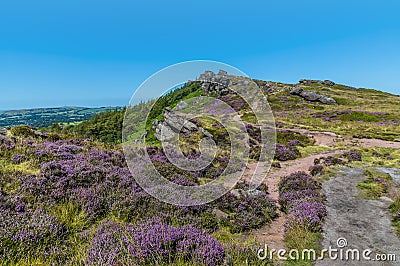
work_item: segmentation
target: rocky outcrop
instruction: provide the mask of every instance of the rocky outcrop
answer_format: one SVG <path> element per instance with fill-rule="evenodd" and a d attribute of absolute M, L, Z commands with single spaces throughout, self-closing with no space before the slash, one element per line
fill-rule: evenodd
<path fill-rule="evenodd" d="M 299 81 L 300 84 L 305 85 L 316 84 L 320 84 L 329 86 L 333 86 L 336 84 L 332 81 L 328 80 L 315 80 L 303 79 Z"/>
<path fill-rule="evenodd" d="M 333 105 L 338 103 L 333 99 L 325 95 L 317 94 L 319 93 L 306 91 L 305 90 L 299 87 L 295 87 L 290 90 L 290 94 L 295 95 L 297 95 L 309 101 L 317 102 L 316 101 L 326 104 L 330 104 Z"/>
<path fill-rule="evenodd" d="M 6 135 L 7 131 L 5 128 L 0 127 L 0 135 Z"/>
<path fill-rule="evenodd" d="M 162 141 L 166 141 L 170 140 L 177 134 L 181 132 L 182 133 L 200 132 L 207 137 L 214 137 L 209 132 L 205 130 L 201 127 L 199 127 L 192 122 L 186 119 L 184 115 L 180 113 L 176 110 L 174 111 L 169 108 L 166 108 L 163 115 L 164 120 L 162 121 L 155 120 L 152 125 L 152 128 L 155 129 L 155 136 L 158 140 Z M 181 102 L 178 105 L 178 107 L 187 105 L 187 103 Z"/>
<path fill-rule="evenodd" d="M 231 81 L 227 72 L 223 70 L 218 70 L 220 71 L 216 74 L 211 71 L 206 71 L 202 74 L 201 74 L 197 80 L 201 83 L 202 87 L 207 94 L 214 92 L 215 92 L 221 95 L 224 95 L 229 93 L 228 86 L 230 85 Z"/>

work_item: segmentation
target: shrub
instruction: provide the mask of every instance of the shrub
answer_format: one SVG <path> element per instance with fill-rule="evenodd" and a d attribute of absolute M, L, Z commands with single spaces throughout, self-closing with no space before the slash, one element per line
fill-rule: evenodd
<path fill-rule="evenodd" d="M 20 137 L 26 137 L 24 138 L 31 137 L 35 137 L 36 135 L 30 127 L 26 126 L 19 126 L 12 128 L 10 131 L 13 136 Z"/>
<path fill-rule="evenodd" d="M 317 191 L 310 189 L 306 189 L 304 190 L 294 191 L 290 191 L 282 193 L 279 196 L 279 204 L 280 204 L 283 211 L 286 212 L 293 206 L 302 202 L 315 202 L 313 201 L 321 202 L 325 199 L 323 195 L 318 191 Z"/>
<path fill-rule="evenodd" d="M 316 176 L 322 174 L 324 170 L 324 169 L 323 165 L 319 164 L 318 164 L 311 166 L 309 169 L 310 173 L 312 176 Z"/>
<path fill-rule="evenodd" d="M 294 226 L 299 226 L 303 227 L 312 232 L 317 232 L 322 230 L 322 225 L 323 221 L 327 214 L 326 208 L 323 203 L 317 202 L 304 202 L 293 206 L 290 210 L 285 224 L 285 229 L 287 230 Z"/>
<path fill-rule="evenodd" d="M 139 265 L 169 264 L 179 261 L 194 261 L 206 265 L 218 265 L 222 264 L 225 253 L 223 246 L 217 241 L 203 230 L 197 229 L 189 225 L 182 227 L 173 227 L 157 220 L 152 219 L 135 227 L 130 225 L 124 225 L 111 221 L 105 222 L 98 227 L 87 251 L 88 255 L 86 262 L 89 265 L 110 265 L 108 264 Z"/>
<path fill-rule="evenodd" d="M 347 164 L 342 159 L 332 156 L 328 156 L 326 157 L 321 157 L 317 159 L 314 160 L 314 164 L 322 164 L 326 166 L 343 165 Z"/>
<path fill-rule="evenodd" d="M 280 193 L 286 192 L 289 191 L 297 191 L 309 189 L 313 190 L 318 189 L 321 187 L 320 183 L 314 180 L 311 176 L 304 172 L 300 171 L 284 177 L 280 180 L 279 185 L 279 189 Z"/>
<path fill-rule="evenodd" d="M 357 161 L 362 161 L 362 155 L 360 151 L 355 150 L 350 150 L 352 151 L 345 152 L 343 155 L 350 161 L 348 162 Z"/>
<path fill-rule="evenodd" d="M 293 160 L 297 158 L 296 150 L 293 149 L 286 146 L 285 145 L 277 144 L 275 154 L 275 159 L 282 161 Z"/>

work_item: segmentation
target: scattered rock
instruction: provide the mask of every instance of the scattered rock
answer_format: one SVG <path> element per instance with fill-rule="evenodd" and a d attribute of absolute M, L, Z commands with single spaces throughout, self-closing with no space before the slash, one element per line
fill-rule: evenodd
<path fill-rule="evenodd" d="M 182 110 L 188 106 L 188 104 L 186 102 L 182 101 L 180 101 L 175 108 L 175 109 L 179 111 L 180 110 Z"/>
<path fill-rule="evenodd" d="M 381 200 L 389 205 L 393 203 L 394 201 L 392 199 L 385 196 L 380 197 Z"/>
<path fill-rule="evenodd" d="M 0 135 L 6 135 L 7 131 L 5 128 L 0 127 Z"/>
<path fill-rule="evenodd" d="M 312 92 L 306 91 L 299 87 L 294 87 L 290 90 L 290 94 L 295 95 L 297 95 L 309 101 L 313 101 L 314 102 L 318 101 L 325 104 L 328 104 L 333 105 L 338 103 L 332 98 L 328 97 L 329 96 L 319 94 L 315 92 Z"/>
<path fill-rule="evenodd" d="M 216 217 L 221 218 L 229 219 L 229 214 L 226 213 L 216 208 L 214 210 L 213 208 L 213 213 Z"/>
<path fill-rule="evenodd" d="M 336 84 L 332 81 L 328 80 L 315 80 L 303 79 L 299 81 L 299 83 L 305 85 L 316 84 L 320 84 L 329 86 L 333 86 Z"/>

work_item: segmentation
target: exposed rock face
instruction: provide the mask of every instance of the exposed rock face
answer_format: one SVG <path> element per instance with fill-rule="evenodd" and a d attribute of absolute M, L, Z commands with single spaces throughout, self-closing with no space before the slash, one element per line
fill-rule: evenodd
<path fill-rule="evenodd" d="M 7 131 L 5 128 L 0 127 L 0 135 L 6 135 Z"/>
<path fill-rule="evenodd" d="M 218 94 L 224 95 L 230 92 L 227 89 L 230 84 L 231 80 L 230 81 L 229 76 L 226 71 L 220 70 L 219 70 L 218 74 L 216 74 L 211 71 L 205 71 L 202 75 L 201 73 L 200 77 L 196 80 L 201 82 L 202 86 L 202 87 L 207 94 L 213 92 L 220 93 Z"/>
<path fill-rule="evenodd" d="M 328 80 L 315 80 L 303 79 L 299 81 L 299 83 L 304 85 L 317 84 L 321 84 L 329 86 L 333 86 L 336 84 L 332 81 Z"/>
<path fill-rule="evenodd" d="M 318 101 L 325 104 L 332 104 L 330 105 L 337 104 L 337 103 L 334 99 L 324 95 L 319 94 L 315 92 L 310 92 L 306 91 L 299 87 L 295 87 L 291 89 L 290 94 L 295 95 L 297 95 L 307 100 L 315 102 L 316 101 Z"/>
<path fill-rule="evenodd" d="M 170 108 L 166 108 L 163 115 L 164 121 L 155 120 L 152 125 L 152 128 L 155 128 L 155 136 L 158 140 L 163 141 L 167 141 L 172 139 L 176 134 L 181 132 L 184 133 L 196 132 L 198 131 L 207 137 L 213 137 L 210 133 L 202 128 L 197 126 L 193 123 L 187 120 L 184 115 L 176 111 L 171 110 Z M 188 103 L 180 102 L 177 106 L 186 106 Z M 177 108 L 180 110 L 185 107 L 183 107 L 181 109 Z"/>

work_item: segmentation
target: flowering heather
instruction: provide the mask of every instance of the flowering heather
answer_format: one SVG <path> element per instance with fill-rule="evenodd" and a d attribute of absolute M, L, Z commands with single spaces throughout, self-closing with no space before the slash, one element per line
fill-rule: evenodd
<path fill-rule="evenodd" d="M 280 180 L 279 185 L 279 189 L 280 193 L 283 193 L 289 191 L 298 191 L 302 190 L 311 189 L 313 190 L 318 189 L 321 187 L 320 183 L 314 180 L 311 176 L 304 172 L 297 172 L 285 177 L 284 177 Z"/>
<path fill-rule="evenodd" d="M 277 144 L 276 147 L 275 155 L 275 159 L 282 161 L 293 160 L 297 158 L 296 152 L 297 151 L 292 148 L 281 144 Z"/>
<path fill-rule="evenodd" d="M 349 161 L 349 162 L 356 161 L 362 161 L 362 156 L 361 152 L 360 152 L 356 150 L 351 150 L 347 152 L 346 152 L 343 154 L 345 158 L 346 157 Z"/>
<path fill-rule="evenodd" d="M 302 202 L 290 208 L 288 216 L 285 225 L 286 230 L 290 229 L 290 227 L 295 226 L 300 226 L 304 227 L 309 230 L 315 232 L 321 231 L 324 218 L 328 215 L 327 214 L 326 208 L 323 203 L 317 202 Z"/>
<path fill-rule="evenodd" d="M 13 243 L 17 243 L 29 248 L 29 245 L 43 241 L 48 238 L 59 237 L 66 233 L 66 229 L 61 224 L 56 217 L 48 214 L 40 209 L 33 211 L 16 213 L 9 211 L 2 211 L 0 214 L 0 242 L 3 247 Z"/>
<path fill-rule="evenodd" d="M 230 106 L 237 112 L 240 110 L 249 108 L 248 105 L 240 96 L 232 94 L 226 94 L 228 95 L 221 96 L 218 98 L 228 104 Z"/>
<path fill-rule="evenodd" d="M 295 146 L 302 145 L 301 141 L 299 140 L 289 140 L 288 142 L 288 146 Z"/>
<path fill-rule="evenodd" d="M 24 156 L 20 154 L 17 154 L 17 153 L 13 155 L 12 159 L 11 159 L 14 164 L 18 164 L 22 162 L 24 160 Z"/>
<path fill-rule="evenodd" d="M 86 259 L 88 264 L 111 264 L 145 265 L 170 262 L 197 263 L 204 265 L 218 265 L 222 263 L 225 251 L 217 241 L 206 233 L 216 232 L 222 225 L 233 232 L 243 232 L 267 224 L 276 214 L 276 204 L 264 191 L 239 198 L 230 195 L 220 202 L 214 202 L 206 205 L 189 207 L 174 206 L 160 202 L 149 195 L 140 188 L 126 165 L 123 153 L 117 150 L 107 150 L 94 143 L 76 140 L 57 140 L 53 141 L 25 140 L 2 137 L 0 143 L 2 148 L 0 152 L 8 163 L 28 161 L 29 172 L 38 174 L 0 173 L 0 245 L 14 251 L 6 254 L 0 248 L 0 261 L 14 262 L 27 256 L 23 254 L 32 254 L 36 257 L 46 256 L 43 261 L 57 264 L 73 260 L 74 247 L 69 247 L 68 239 L 82 233 L 83 228 L 90 228 L 96 224 L 102 224 L 107 216 L 133 225 L 107 225 L 115 231 L 108 230 L 106 234 L 94 234 L 92 241 L 113 241 L 117 242 L 104 242 L 90 250 L 98 250 Z M 156 147 L 148 147 L 149 155 L 171 181 L 181 185 L 192 186 L 199 184 L 199 178 L 212 178 L 224 170 L 230 159 L 230 154 L 219 154 L 208 168 L 197 172 L 179 171 L 169 163 L 164 163 L 165 155 Z M 145 247 L 147 242 L 140 242 L 151 238 L 165 244 L 164 248 L 157 246 L 146 246 L 150 250 L 155 250 L 155 256 L 146 255 L 136 244 Z M 106 256 L 95 258 L 107 243 L 114 246 Z M 145 225 L 142 222 L 159 216 L 161 222 Z M 230 217 L 214 215 L 216 207 Z M 7 151 L 6 146 L 17 146 L 18 153 Z M 90 238 L 81 239 L 85 245 L 89 244 Z M 164 241 L 171 232 L 171 241 Z M 151 231 L 141 231 L 141 226 Z M 57 263 L 53 261 L 57 256 Z M 51 210 L 51 214 L 45 212 Z"/>
<path fill-rule="evenodd" d="M 324 166 L 320 164 L 318 164 L 311 166 L 309 169 L 310 173 L 312 176 L 316 176 L 322 174 L 324 170 Z"/>
<path fill-rule="evenodd" d="M 324 197 L 319 191 L 310 189 L 306 189 L 304 190 L 294 191 L 290 191 L 282 193 L 279 196 L 279 203 L 283 211 L 287 212 L 290 208 L 297 204 L 304 202 L 315 202 L 313 201 L 322 202 L 324 199 Z"/>
<path fill-rule="evenodd" d="M 347 164 L 346 163 L 346 162 L 339 158 L 332 156 L 328 156 L 326 157 L 321 157 L 317 159 L 314 160 L 314 164 L 316 165 L 318 164 L 322 164 L 326 166 L 343 165 Z"/>
<path fill-rule="evenodd" d="M 230 193 L 226 194 L 217 201 L 217 205 L 219 209 L 227 213 L 231 213 L 233 218 L 230 222 L 232 232 L 240 232 L 247 231 L 253 228 L 257 228 L 271 221 L 276 215 L 277 206 L 276 205 L 275 200 L 271 199 L 264 191 L 256 191 L 252 194 L 249 192 L 244 192 L 241 197 L 237 197 Z"/>
<path fill-rule="evenodd" d="M 206 265 L 221 265 L 225 256 L 225 252 L 222 245 L 204 231 L 191 226 L 173 227 L 163 223 L 156 219 L 152 219 L 136 226 L 124 225 L 111 221 L 105 222 L 98 227 L 91 241 L 87 251 L 88 255 L 86 262 L 89 265 L 148 265 L 173 263 L 177 261 L 194 261 Z"/>
<path fill-rule="evenodd" d="M 14 149 L 15 147 L 15 139 L 13 139 L 0 135 L 0 154 L 5 150 L 9 151 Z"/>

